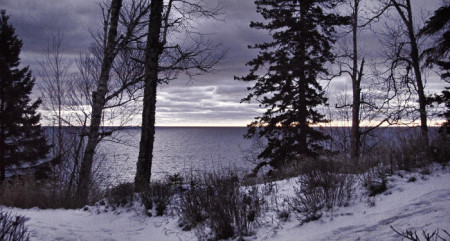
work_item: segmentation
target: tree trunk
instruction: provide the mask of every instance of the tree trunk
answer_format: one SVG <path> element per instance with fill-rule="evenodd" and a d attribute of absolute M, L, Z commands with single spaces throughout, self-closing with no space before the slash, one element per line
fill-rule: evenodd
<path fill-rule="evenodd" d="M 428 138 L 427 117 L 426 104 L 426 100 L 420 67 L 419 51 L 418 49 L 417 42 L 414 30 L 410 0 L 407 1 L 408 11 L 408 15 L 409 19 L 408 24 L 408 32 L 410 40 L 411 46 L 411 55 L 413 66 L 414 72 L 416 79 L 417 87 L 417 91 L 419 99 L 419 108 L 421 124 L 421 129 L 423 142 L 427 145 L 429 144 Z"/>
<path fill-rule="evenodd" d="M 107 85 L 110 73 L 115 56 L 116 41 L 118 24 L 120 12 L 122 5 L 122 0 L 112 0 L 110 9 L 111 13 L 109 29 L 107 36 L 107 42 L 105 47 L 100 76 L 99 78 L 97 90 L 92 93 L 93 102 L 92 106 L 91 121 L 89 130 L 88 139 L 83 159 L 81 165 L 77 192 L 78 204 L 81 205 L 85 204 L 88 200 L 89 190 L 91 182 L 91 172 L 95 150 L 99 141 L 99 131 L 103 110 L 106 102 L 105 97 L 108 90 Z"/>
<path fill-rule="evenodd" d="M 5 137 L 4 130 L 5 132 L 4 120 L 0 119 L 0 183 L 1 183 L 6 179 L 5 175 L 6 171 L 6 160 L 5 156 L 6 154 L 5 152 L 6 146 L 4 146 L 5 144 Z M 0 107 L 0 111 L 3 112 L 4 112 L 5 107 L 4 100 L 4 92 L 5 91 L 1 90 L 0 101 L 1 102 Z"/>
<path fill-rule="evenodd" d="M 150 181 L 151 173 L 153 145 L 154 145 L 155 123 L 156 101 L 159 67 L 159 57 L 162 53 L 163 47 L 160 41 L 161 30 L 162 22 L 163 0 L 152 0 L 150 7 L 150 19 L 148 29 L 148 37 L 146 47 L 146 52 L 145 56 L 146 60 L 144 78 L 144 97 L 141 133 L 141 138 L 135 180 L 135 187 L 137 191 L 142 191 L 147 187 Z"/>
<path fill-rule="evenodd" d="M 361 66 L 361 70 L 358 74 L 358 44 L 357 40 L 358 18 L 359 4 L 359 0 L 355 0 L 354 3 L 352 21 L 352 36 L 353 40 L 352 73 L 351 77 L 352 83 L 352 92 L 353 96 L 352 111 L 352 117 L 351 140 L 350 139 L 351 147 L 351 159 L 356 163 L 359 159 L 360 151 L 360 147 L 361 143 L 360 138 L 361 133 L 360 128 L 360 112 L 361 98 L 360 94 L 361 90 L 360 86 L 361 84 L 362 70 L 364 63 L 364 61 Z"/>
<path fill-rule="evenodd" d="M 1 144 L 0 153 L 0 184 L 6 179 L 5 175 L 6 171 L 6 161 L 5 156 L 6 154 L 4 150 L 5 148 L 2 147 L 4 142 L 4 137 L 0 138 L 0 146 Z M 2 131 L 2 136 L 3 134 L 3 128 Z"/>
<path fill-rule="evenodd" d="M 420 66 L 419 50 L 418 48 L 416 36 L 414 30 L 413 22 L 413 18 L 410 0 L 406 0 L 406 6 L 399 4 L 396 0 L 392 0 L 393 4 L 398 12 L 407 28 L 408 36 L 410 41 L 411 51 L 410 55 L 413 69 L 416 80 L 417 88 L 417 92 L 419 100 L 419 108 L 421 124 L 421 130 L 422 138 L 423 142 L 427 145 L 429 144 L 428 135 L 427 121 L 426 100 Z M 406 10 L 406 14 L 401 10 L 402 5 Z"/>

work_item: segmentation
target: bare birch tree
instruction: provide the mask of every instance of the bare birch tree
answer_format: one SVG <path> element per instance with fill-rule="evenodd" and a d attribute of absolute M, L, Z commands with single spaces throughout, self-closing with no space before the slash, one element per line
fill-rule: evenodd
<path fill-rule="evenodd" d="M 81 165 L 77 188 L 77 195 L 80 205 L 87 202 L 91 180 L 92 165 L 96 148 L 100 140 L 105 136 L 112 133 L 109 131 L 100 132 L 100 128 L 102 124 L 105 109 L 113 108 L 124 105 L 129 102 L 122 99 L 124 93 L 141 80 L 138 75 L 132 80 L 126 79 L 122 79 L 120 74 L 117 76 L 120 81 L 116 89 L 111 90 L 111 72 L 114 67 L 114 61 L 122 50 L 128 49 L 131 43 L 140 40 L 140 29 L 148 10 L 146 1 L 131 0 L 126 8 L 122 8 L 123 0 L 111 0 L 110 5 L 103 5 L 104 29 L 101 36 L 97 39 L 97 46 L 101 46 L 96 52 L 97 59 L 101 59 L 101 65 L 91 71 L 87 65 L 86 74 L 90 73 L 97 76 L 95 80 L 95 87 L 92 93 L 92 97 L 89 130 L 88 128 L 87 140 Z M 125 60 L 131 60 L 130 57 Z M 88 59 L 85 61 L 92 61 Z"/>
<path fill-rule="evenodd" d="M 63 36 L 58 30 L 57 34 L 52 36 L 44 53 L 43 57 L 40 61 L 40 70 L 38 74 L 40 78 L 39 87 L 40 88 L 43 102 L 42 109 L 48 113 L 47 118 L 56 128 L 56 135 L 53 127 L 52 130 L 52 159 L 64 159 L 64 155 L 67 153 L 64 149 L 63 118 L 64 120 L 63 114 L 65 110 L 65 102 L 67 99 L 67 92 L 70 79 L 70 75 L 69 71 L 72 65 L 72 61 L 64 57 L 64 49 L 62 48 Z"/>

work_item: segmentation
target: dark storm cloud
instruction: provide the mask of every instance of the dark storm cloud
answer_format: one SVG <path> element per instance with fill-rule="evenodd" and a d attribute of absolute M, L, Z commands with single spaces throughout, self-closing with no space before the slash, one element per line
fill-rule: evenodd
<path fill-rule="evenodd" d="M 184 124 L 188 122 L 194 124 L 199 121 L 204 124 L 212 124 L 216 123 L 226 125 L 226 120 L 232 125 L 244 125 L 250 122 L 254 115 L 251 110 L 255 106 L 247 104 L 239 104 L 240 99 L 246 95 L 246 88 L 248 84 L 234 80 L 235 75 L 240 76 L 245 74 L 249 69 L 244 64 L 255 55 L 246 46 L 250 44 L 263 41 L 267 37 L 267 33 L 262 33 L 249 28 L 250 21 L 259 19 L 253 1 L 231 0 L 224 0 L 222 4 L 224 14 L 219 17 L 225 21 L 218 21 L 208 20 L 201 23 L 199 31 L 207 34 L 214 43 L 222 43 L 222 48 L 216 51 L 227 50 L 227 54 L 214 73 L 199 77 L 194 80 L 189 80 L 180 76 L 180 78 L 160 87 L 158 98 L 159 125 L 172 124 Z M 99 6 L 98 1 L 86 0 L 60 0 L 56 1 L 44 0 L 2 0 L 1 8 L 5 8 L 18 35 L 24 42 L 21 56 L 23 65 L 30 65 L 32 69 L 37 69 L 40 55 L 46 47 L 51 37 L 59 31 L 64 37 L 63 47 L 67 54 L 74 55 L 87 50 L 92 41 L 90 32 L 98 30 L 101 23 Z"/>
<path fill-rule="evenodd" d="M 168 85 L 161 85 L 159 89 L 157 108 L 157 125 L 244 125 L 249 123 L 260 111 L 255 103 L 239 103 L 248 93 L 246 88 L 252 84 L 234 80 L 234 76 L 242 76 L 247 74 L 249 69 L 245 64 L 257 55 L 257 50 L 248 49 L 247 46 L 268 41 L 270 37 L 267 32 L 251 29 L 249 25 L 251 21 L 262 21 L 262 17 L 257 13 L 253 0 L 222 0 L 223 15 L 219 16 L 223 21 L 205 20 L 199 20 L 198 31 L 205 33 L 215 43 L 222 43 L 222 47 L 216 50 L 221 51 L 228 50 L 225 58 L 215 67 L 216 71 L 192 80 L 182 76 Z M 52 36 L 59 30 L 64 36 L 64 48 L 69 55 L 75 56 L 79 53 L 87 50 L 92 40 L 90 31 L 97 31 L 101 24 L 99 2 L 95 0 L 0 0 L 1 7 L 6 9 L 19 36 L 24 42 L 22 57 L 23 63 L 29 65 L 33 68 L 38 68 L 36 61 Z M 360 40 L 364 54 L 368 56 L 379 54 L 379 37 L 368 31 L 360 34 Z M 335 89 L 343 89 L 350 86 L 348 79 L 342 78 L 335 81 L 329 89 L 330 96 Z M 436 0 L 430 1 L 415 0 L 413 5 L 418 7 L 423 5 L 432 10 L 440 3 Z M 435 83 L 429 83 L 430 88 L 439 88 Z M 206 0 L 215 5 L 215 1 Z"/>
<path fill-rule="evenodd" d="M 100 21 L 99 16 L 100 11 L 99 6 L 95 1 L 87 0 L 60 0 L 56 1 L 44 0 L 6 0 L 4 7 L 11 17 L 11 21 L 16 29 L 17 33 L 24 43 L 22 52 L 36 52 L 40 53 L 46 46 L 52 35 L 56 35 L 58 31 L 63 35 L 65 48 L 67 52 L 78 53 L 87 48 L 92 41 L 89 31 L 95 31 L 99 25 Z"/>

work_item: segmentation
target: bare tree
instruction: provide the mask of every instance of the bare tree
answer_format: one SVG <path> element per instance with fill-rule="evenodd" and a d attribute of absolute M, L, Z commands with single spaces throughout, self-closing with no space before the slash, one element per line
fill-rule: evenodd
<path fill-rule="evenodd" d="M 101 64 L 91 69 L 86 65 L 85 73 L 88 78 L 90 74 L 96 76 L 94 92 L 92 90 L 92 97 L 89 130 L 87 134 L 87 141 L 80 169 L 80 174 L 78 179 L 77 194 L 80 204 L 86 203 L 88 197 L 91 180 L 92 165 L 96 148 L 99 142 L 103 137 L 111 134 L 111 131 L 100 131 L 103 119 L 105 109 L 108 109 L 126 105 L 130 101 L 122 100 L 123 93 L 142 79 L 135 75 L 133 80 L 125 79 L 122 74 L 117 75 L 119 80 L 117 88 L 112 91 L 111 90 L 111 72 L 114 67 L 114 61 L 121 51 L 128 49 L 132 42 L 139 41 L 142 36 L 139 36 L 142 24 L 147 13 L 146 1 L 131 0 L 125 11 L 121 11 L 123 3 L 122 0 L 111 0 L 110 6 L 102 5 L 104 21 L 104 29 L 101 36 L 96 38 L 97 44 L 101 48 L 93 50 L 94 58 L 101 59 Z M 130 60 L 131 58 L 121 59 L 124 60 Z M 92 61 L 92 59 L 86 59 L 86 61 Z M 122 34 L 118 34 L 121 29 Z M 129 99 L 134 99 L 128 95 Z"/>
<path fill-rule="evenodd" d="M 417 96 L 419 105 L 417 111 L 419 113 L 421 133 L 424 144 L 428 145 L 428 132 L 427 121 L 426 98 L 424 90 L 424 75 L 420 67 L 421 63 L 420 41 L 418 38 L 418 33 L 415 28 L 415 25 L 411 1 L 409 0 L 390 0 L 383 3 L 393 8 L 399 17 L 399 21 L 392 21 L 387 28 L 389 32 L 388 39 L 385 43 L 388 46 L 389 70 L 388 78 L 392 83 L 395 90 L 399 91 L 402 86 L 407 90 L 408 97 L 403 102 L 409 102 L 413 93 Z"/>
<path fill-rule="evenodd" d="M 82 151 L 84 147 L 84 138 L 79 134 L 85 132 L 87 116 L 83 117 L 79 116 L 78 105 L 83 103 L 72 97 L 76 96 L 71 92 L 77 90 L 76 85 L 78 79 L 73 76 L 75 70 L 73 69 L 74 61 L 66 56 L 65 50 L 63 48 L 63 35 L 58 31 L 57 35 L 52 36 L 40 62 L 40 67 L 39 74 L 40 80 L 39 85 L 41 92 L 43 102 L 42 106 L 47 115 L 44 115 L 53 125 L 49 131 L 51 135 L 52 147 L 52 181 L 57 182 L 51 187 L 55 189 L 59 188 L 63 191 L 66 202 L 69 206 L 74 195 L 73 191 L 75 187 L 75 180 L 79 172 L 79 165 Z M 67 128 L 70 126 L 77 126 L 77 128 Z"/>
<path fill-rule="evenodd" d="M 39 63 L 40 67 L 39 75 L 40 79 L 39 85 L 41 92 L 43 102 L 42 107 L 50 116 L 47 115 L 48 120 L 52 122 L 53 126 L 57 126 L 56 136 L 52 127 L 52 158 L 62 160 L 67 152 L 64 150 L 63 121 L 63 113 L 65 110 L 65 101 L 67 98 L 67 89 L 70 79 L 70 75 L 69 71 L 72 65 L 72 61 L 64 57 L 64 51 L 62 47 L 63 39 L 63 35 L 58 31 L 56 35 L 52 36 L 50 40 L 42 58 Z"/>
<path fill-rule="evenodd" d="M 144 36 L 142 32 L 145 26 L 148 7 L 147 1 L 137 0 L 121 1 L 114 0 L 100 4 L 103 15 L 103 31 L 92 34 L 94 42 L 87 53 L 81 54 L 77 63 L 78 71 L 72 75 L 67 74 L 70 68 L 69 63 L 65 62 L 61 48 L 62 36 L 59 35 L 53 39 L 42 63 L 43 91 L 49 112 L 58 124 L 59 133 L 63 133 L 62 126 L 70 126 L 66 132 L 68 138 L 62 137 L 59 146 L 64 147 L 65 156 L 63 162 L 66 176 L 62 178 L 66 183 L 68 197 L 77 197 L 79 206 L 86 202 L 94 173 L 93 167 L 98 143 L 107 137 L 112 140 L 112 133 L 126 124 L 140 111 L 136 101 L 140 96 L 140 92 L 143 73 L 143 65 L 137 61 L 142 53 L 137 47 Z M 113 124 L 117 127 L 108 127 Z M 66 139 L 63 144 L 62 139 Z M 74 192 L 76 188 L 76 196 Z"/>
<path fill-rule="evenodd" d="M 384 105 L 389 101 L 387 95 L 374 93 L 373 76 L 368 78 L 366 67 L 367 59 L 364 52 L 361 54 L 361 45 L 359 41 L 359 36 L 362 31 L 369 30 L 373 23 L 377 22 L 386 10 L 388 6 L 379 5 L 372 1 L 356 0 L 348 0 L 347 5 L 349 9 L 351 19 L 350 22 L 350 30 L 346 35 L 352 39 L 347 42 L 348 38 L 343 38 L 344 42 L 341 47 L 342 51 L 339 62 L 341 73 L 345 73 L 350 77 L 352 86 L 351 96 L 351 103 L 348 101 L 346 96 L 340 96 L 336 105 L 339 115 L 345 115 L 348 120 L 351 116 L 350 145 L 350 153 L 351 159 L 355 162 L 359 160 L 361 153 L 361 146 L 363 142 L 363 138 L 390 119 L 389 115 L 382 114 Z M 369 121 L 373 126 L 369 128 L 361 128 L 361 121 Z M 350 107 L 351 114 L 348 113 Z M 365 78 L 365 83 L 362 82 Z"/>
<path fill-rule="evenodd" d="M 89 130 L 88 139 L 83 160 L 81 166 L 79 180 L 77 190 L 77 195 L 81 203 L 86 203 L 88 197 L 89 187 L 91 180 L 91 172 L 94 155 L 96 147 L 99 141 L 99 129 L 101 122 L 102 113 L 106 102 L 105 98 L 107 91 L 107 85 L 112 64 L 114 60 L 117 41 L 117 31 L 122 0 L 112 0 L 110 8 L 107 15 L 105 27 L 106 28 L 105 33 L 107 36 L 107 42 L 105 42 L 104 56 L 102 64 L 100 76 L 97 85 L 97 89 L 92 94 L 92 98 L 93 102 L 92 105 L 91 122 Z"/>
<path fill-rule="evenodd" d="M 165 6 L 164 0 L 152 0 L 150 6 L 150 16 L 147 33 L 147 42 L 145 48 L 145 53 L 144 94 L 141 137 L 135 182 L 135 188 L 139 191 L 144 189 L 150 182 L 155 129 L 157 87 L 160 82 L 167 82 L 174 79 L 181 73 L 191 77 L 210 71 L 217 62 L 223 57 L 223 52 L 215 56 L 214 51 L 217 47 L 211 42 L 202 38 L 202 34 L 196 32 L 193 21 L 199 18 L 215 18 L 219 12 L 219 8 L 207 8 L 207 1 L 199 0 L 194 1 L 186 0 L 169 0 Z M 188 39 L 187 43 L 171 40 L 171 36 L 175 39 Z"/>
<path fill-rule="evenodd" d="M 152 0 L 150 6 L 150 17 L 148 29 L 148 36 L 145 54 L 145 61 L 144 88 L 143 113 L 142 118 L 141 137 L 139 153 L 137 164 L 137 168 L 135 180 L 136 190 L 144 190 L 150 180 L 152 155 L 153 149 L 155 129 L 156 96 L 157 86 L 159 80 L 158 75 L 159 58 L 163 50 L 163 46 L 160 40 L 163 5 L 163 0 Z"/>

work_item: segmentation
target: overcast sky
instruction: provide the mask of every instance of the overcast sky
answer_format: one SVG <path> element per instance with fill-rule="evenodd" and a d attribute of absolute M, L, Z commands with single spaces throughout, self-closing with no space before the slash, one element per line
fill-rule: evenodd
<path fill-rule="evenodd" d="M 252 121 L 254 117 L 258 115 L 257 105 L 239 102 L 247 93 L 246 88 L 248 84 L 234 80 L 234 76 L 242 76 L 249 72 L 245 64 L 258 53 L 246 47 L 250 44 L 259 43 L 268 38 L 268 33 L 249 28 L 249 22 L 262 19 L 256 12 L 254 0 L 223 0 L 224 22 L 210 21 L 202 26 L 207 33 L 213 33 L 212 39 L 223 44 L 223 48 L 217 51 L 228 50 L 225 59 L 216 67 L 217 71 L 198 78 L 194 82 L 182 78 L 173 81 L 168 85 L 163 85 L 158 88 L 157 117 L 156 125 L 161 126 L 185 126 L 190 125 L 203 126 L 207 125 L 218 126 L 244 126 Z M 67 54 L 76 55 L 86 51 L 92 41 L 90 31 L 97 31 L 101 23 L 100 9 L 96 0 L 0 0 L 0 8 L 7 9 L 7 14 L 11 16 L 10 21 L 16 29 L 16 33 L 25 42 L 22 51 L 22 63 L 34 69 L 38 68 L 37 62 L 52 35 L 59 30 L 64 36 L 63 48 Z M 431 11 L 439 5 L 440 0 L 425 1 L 417 0 L 418 5 L 426 3 L 427 11 Z M 340 78 L 331 88 L 344 88 L 351 85 L 345 78 Z M 370 47 L 375 40 L 371 34 L 363 38 Z M 439 89 L 443 86 L 438 83 L 431 83 L 431 89 Z"/>

